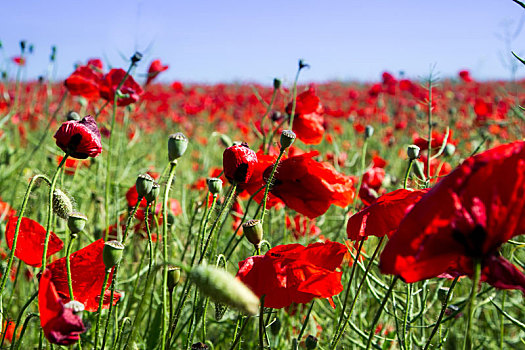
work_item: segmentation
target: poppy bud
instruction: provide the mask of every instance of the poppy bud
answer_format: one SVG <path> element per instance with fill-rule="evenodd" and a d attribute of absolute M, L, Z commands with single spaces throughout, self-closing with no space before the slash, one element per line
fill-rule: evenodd
<path fill-rule="evenodd" d="M 205 350 L 209 349 L 208 345 L 204 344 L 206 343 L 199 342 L 197 343 L 192 344 L 191 349 L 192 350 Z"/>
<path fill-rule="evenodd" d="M 67 221 L 68 227 L 71 232 L 71 233 L 75 235 L 83 230 L 88 219 L 86 216 L 81 213 L 77 212 L 71 212 L 69 216 Z"/>
<path fill-rule="evenodd" d="M 103 261 L 107 270 L 109 270 L 120 262 L 122 258 L 124 246 L 123 244 L 115 240 L 104 242 L 103 255 Z"/>
<path fill-rule="evenodd" d="M 147 203 L 153 203 L 160 193 L 160 186 L 157 182 L 153 182 L 151 190 L 145 195 L 145 196 Z"/>
<path fill-rule="evenodd" d="M 64 220 L 68 219 L 69 215 L 73 210 L 73 205 L 71 200 L 63 191 L 59 189 L 55 189 L 53 195 L 53 210 L 56 215 Z"/>
<path fill-rule="evenodd" d="M 296 138 L 296 134 L 291 130 L 283 130 L 281 134 L 280 141 L 281 145 L 281 149 L 286 149 L 292 145 Z"/>
<path fill-rule="evenodd" d="M 175 287 L 178 283 L 180 279 L 181 276 L 180 267 L 172 266 L 168 266 L 168 275 L 167 286 L 169 291 L 172 292 Z"/>
<path fill-rule="evenodd" d="M 136 182 L 136 190 L 139 198 L 145 197 L 152 189 L 153 183 L 154 183 L 154 179 L 148 174 L 141 174 L 137 177 Z"/>
<path fill-rule="evenodd" d="M 143 55 L 139 52 L 137 52 L 139 51 L 135 52 L 133 56 L 132 55 L 131 60 L 132 64 L 136 64 L 137 63 L 142 59 Z"/>
<path fill-rule="evenodd" d="M 66 119 L 69 121 L 80 121 L 82 119 L 78 113 L 74 111 L 69 111 L 66 117 Z"/>
<path fill-rule="evenodd" d="M 310 65 L 306 63 L 303 59 L 300 59 L 298 63 L 299 67 L 299 70 L 302 70 L 304 68 L 310 67 Z"/>
<path fill-rule="evenodd" d="M 206 179 L 208 190 L 214 195 L 219 195 L 222 190 L 222 185 L 223 183 L 221 179 L 219 178 L 212 177 Z"/>
<path fill-rule="evenodd" d="M 413 160 L 419 158 L 420 149 L 421 148 L 416 145 L 409 145 L 407 149 L 407 154 L 410 160 Z"/>
<path fill-rule="evenodd" d="M 232 146 L 226 149 L 223 154 L 223 167 L 225 176 L 230 182 L 243 184 L 249 181 L 258 162 L 256 153 L 247 146 L 246 142 L 241 144 Z"/>
<path fill-rule="evenodd" d="M 275 336 L 279 334 L 280 330 L 282 325 L 280 320 L 281 319 L 277 318 L 270 324 L 270 329 L 271 333 Z"/>
<path fill-rule="evenodd" d="M 318 340 L 317 338 L 309 334 L 305 341 L 305 343 L 306 349 L 311 350 L 315 349 L 317 348 Z"/>
<path fill-rule="evenodd" d="M 52 46 L 51 49 L 50 61 L 55 61 L 56 57 L 56 46 Z"/>
<path fill-rule="evenodd" d="M 249 315 L 254 315 L 258 313 L 259 309 L 259 299 L 246 285 L 224 270 L 213 267 L 200 265 L 191 269 L 189 277 L 202 293 L 210 297 L 213 301 L 223 303 Z"/>
<path fill-rule="evenodd" d="M 258 248 L 263 237 L 263 228 L 261 220 L 250 220 L 248 221 L 242 225 L 244 234 L 247 239 L 251 243 L 257 248 Z"/>
<path fill-rule="evenodd" d="M 26 46 L 26 42 L 27 41 L 23 40 L 19 42 L 22 53 L 23 51 L 24 53 Z"/>
<path fill-rule="evenodd" d="M 220 140 L 221 142 L 226 148 L 232 146 L 233 144 L 233 142 L 230 137 L 224 134 L 221 134 L 220 136 Z"/>
<path fill-rule="evenodd" d="M 280 79 L 274 78 L 273 82 L 273 86 L 275 90 L 279 90 L 281 88 L 282 82 Z"/>
<path fill-rule="evenodd" d="M 188 140 L 186 136 L 179 132 L 169 136 L 168 143 L 168 153 L 170 162 L 175 160 L 181 157 L 185 152 L 188 144 Z"/>
<path fill-rule="evenodd" d="M 455 152 L 456 148 L 453 144 L 447 144 L 445 147 L 444 151 L 444 155 L 448 157 L 452 156 Z"/>
<path fill-rule="evenodd" d="M 365 128 L 365 139 L 367 139 L 371 137 L 372 137 L 373 133 L 374 133 L 374 129 L 371 125 L 367 125 Z"/>

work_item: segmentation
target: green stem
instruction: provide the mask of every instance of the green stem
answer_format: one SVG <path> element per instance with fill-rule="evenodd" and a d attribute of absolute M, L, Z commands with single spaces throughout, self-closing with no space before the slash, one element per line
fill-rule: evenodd
<path fill-rule="evenodd" d="M 262 148 L 263 150 L 266 143 L 266 134 L 264 128 L 264 122 L 266 118 L 269 114 L 272 108 L 275 101 L 276 95 L 278 90 L 274 87 L 269 105 L 268 105 L 266 110 L 264 114 L 261 119 L 261 123 L 260 125 L 261 131 L 263 138 L 262 144 Z"/>
<path fill-rule="evenodd" d="M 289 121 L 289 129 L 293 131 L 293 122 L 295 114 L 296 107 L 297 101 L 296 102 L 297 94 L 297 84 L 300 72 L 302 68 L 303 67 L 299 66 L 294 80 L 293 91 L 292 108 Z"/>
<path fill-rule="evenodd" d="M 264 322 L 264 303 L 265 295 L 263 295 L 260 300 L 259 324 L 259 348 L 260 350 L 264 350 L 264 335 L 265 331 Z"/>
<path fill-rule="evenodd" d="M 163 212 L 162 229 L 163 234 L 162 238 L 163 244 L 163 260 L 166 264 L 168 260 L 168 209 L 169 191 L 175 175 L 175 171 L 177 164 L 177 160 L 175 160 L 170 163 L 170 168 L 168 180 L 165 189 L 162 208 Z M 168 270 L 166 266 L 163 269 L 163 281 L 162 296 L 163 308 L 162 319 L 161 342 L 161 349 L 164 350 L 166 345 L 167 325 L 168 309 L 167 290 Z"/>
<path fill-rule="evenodd" d="M 431 178 L 430 167 L 431 162 L 432 138 L 432 127 L 433 129 L 432 120 L 432 81 L 430 77 L 428 85 L 428 105 L 427 103 L 428 111 L 428 140 L 427 163 L 427 178 L 429 182 Z"/>
<path fill-rule="evenodd" d="M 126 225 L 124 231 L 122 239 L 122 242 L 124 245 L 133 219 L 134 218 L 139 207 L 143 197 L 139 197 L 136 204 L 127 219 Z M 107 241 L 107 236 L 109 232 L 109 229 L 106 234 L 106 239 Z"/>
<path fill-rule="evenodd" d="M 379 309 L 378 310 L 373 320 L 370 328 L 370 332 L 367 343 L 366 348 L 366 350 L 370 348 L 372 340 L 374 336 L 377 323 L 388 300 L 390 295 L 392 292 L 395 285 L 399 278 L 397 275 L 393 280 L 388 290 L 383 299 Z"/>
<path fill-rule="evenodd" d="M 273 165 L 271 173 L 265 187 L 265 191 L 263 199 L 263 204 L 261 216 L 261 223 L 264 223 L 264 218 L 266 211 L 267 200 L 270 189 L 272 185 L 273 180 L 276 170 L 281 159 L 286 149 L 285 148 L 281 148 L 277 159 Z"/>
<path fill-rule="evenodd" d="M 100 325 L 102 310 L 105 292 L 107 283 L 108 283 L 110 273 L 111 269 L 107 269 L 105 273 L 104 282 L 102 286 L 99 303 L 98 310 L 97 320 L 96 325 L 94 343 L 94 349 L 96 350 L 98 346 L 98 342 Z M 110 301 L 110 304 L 112 304 L 112 301 Z"/>
<path fill-rule="evenodd" d="M 53 202 L 54 192 L 57 180 L 61 170 L 67 159 L 69 155 L 67 151 L 62 160 L 58 166 L 52 179 L 49 191 L 48 210 L 46 229 L 46 235 L 44 245 L 44 249 L 42 259 L 42 272 L 44 272 L 46 268 L 47 258 L 47 253 L 49 241 L 51 224 L 53 215 Z"/>
<path fill-rule="evenodd" d="M 77 236 L 76 234 L 71 234 L 70 237 L 67 248 L 66 253 L 66 261 L 67 275 L 69 292 L 69 296 L 71 301 L 75 300 L 74 299 L 73 289 L 72 284 L 71 270 L 70 257 L 71 247 L 73 242 Z"/>
<path fill-rule="evenodd" d="M 236 331 L 236 337 L 235 335 L 234 340 L 230 348 L 230 350 L 234 350 L 238 343 L 240 342 L 241 338 L 242 335 L 248 323 L 249 323 L 250 317 L 248 317 L 244 322 L 241 328 L 237 333 Z"/>
<path fill-rule="evenodd" d="M 120 264 L 117 264 L 114 269 L 113 280 L 112 278 L 110 299 L 109 309 L 105 325 L 105 327 L 101 349 L 104 350 L 106 342 L 107 332 L 108 334 L 108 328 L 112 313 L 113 309 L 113 303 L 115 290 L 119 267 Z"/>
<path fill-rule="evenodd" d="M 467 325 L 464 344 L 463 349 L 470 350 L 473 348 L 472 333 L 472 324 L 475 307 L 476 291 L 479 285 L 481 273 L 481 260 L 476 258 L 473 262 L 473 270 L 472 287 L 469 299 Z"/>
<path fill-rule="evenodd" d="M 149 213 L 151 206 L 152 205 L 148 205 L 146 209 L 145 217 L 146 219 L 145 223 L 146 227 L 146 230 L 148 238 L 149 259 L 148 266 L 148 270 L 146 280 L 148 280 L 152 268 L 153 262 L 154 264 L 153 249 L 152 238 L 151 231 L 149 223 Z"/>
<path fill-rule="evenodd" d="M 500 350 L 503 350 L 504 338 L 504 317 L 503 313 L 500 313 L 500 345 L 499 343 Z M 506 290 L 502 291 L 502 296 L 501 309 L 504 310 L 505 303 L 506 299 Z"/>
<path fill-rule="evenodd" d="M 15 326 L 13 333 L 15 336 L 17 334 L 17 330 L 19 326 L 25 311 L 29 306 L 32 302 L 34 300 L 35 300 L 38 295 L 38 291 L 36 291 L 30 298 L 22 307 L 20 310 Z M 11 343 L 11 349 L 12 349 L 16 348 L 14 346 L 16 342 L 16 340 L 14 336 Z M 1 342 L 0 347 L 4 345 L 3 344 L 4 339 L 2 339 L 2 344 Z M 19 338 L 19 342 L 23 341 Z M 3 337 L 5 337 L 5 331 Z"/>
<path fill-rule="evenodd" d="M 409 163 L 405 174 L 404 181 L 403 189 L 405 189 L 407 188 L 408 180 L 413 163 L 414 159 L 409 159 Z"/>
<path fill-rule="evenodd" d="M 297 337 L 297 341 L 300 342 L 302 337 L 303 337 L 307 325 L 309 320 L 310 315 L 312 311 L 313 307 L 315 303 L 315 299 L 313 299 L 310 305 L 309 309 L 307 313 L 301 329 L 299 334 Z"/>
<path fill-rule="evenodd" d="M 403 344 L 405 349 L 406 349 L 410 348 L 408 343 L 410 339 L 409 332 L 409 322 L 411 322 L 409 319 L 409 313 L 411 303 L 412 291 L 412 283 L 411 285 L 410 283 L 406 285 L 406 296 L 405 311 L 403 321 Z"/>

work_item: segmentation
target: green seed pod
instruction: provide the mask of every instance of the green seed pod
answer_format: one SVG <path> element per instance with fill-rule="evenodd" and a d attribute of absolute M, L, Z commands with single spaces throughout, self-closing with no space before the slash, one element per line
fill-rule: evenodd
<path fill-rule="evenodd" d="M 365 128 L 365 139 L 367 139 L 371 137 L 372 137 L 373 133 L 374 133 L 374 129 L 371 125 L 367 125 Z"/>
<path fill-rule="evenodd" d="M 283 130 L 281 134 L 280 141 L 281 145 L 281 149 L 286 149 L 292 145 L 296 138 L 296 134 L 291 130 Z"/>
<path fill-rule="evenodd" d="M 279 90 L 281 88 L 282 82 L 280 79 L 276 78 L 274 78 L 273 82 L 273 86 L 275 90 Z"/>
<path fill-rule="evenodd" d="M 305 343 L 306 349 L 311 350 L 315 349 L 317 348 L 318 340 L 317 338 L 309 334 L 305 341 Z"/>
<path fill-rule="evenodd" d="M 70 214 L 73 210 L 73 204 L 71 200 L 63 191 L 59 189 L 55 189 L 53 195 L 53 210 L 56 215 L 62 219 L 67 220 Z"/>
<path fill-rule="evenodd" d="M 181 267 L 172 266 L 168 266 L 168 278 L 167 283 L 168 289 L 171 293 L 180 280 L 181 275 L 180 268 Z"/>
<path fill-rule="evenodd" d="M 213 195 L 220 194 L 221 190 L 222 192 L 222 187 L 223 183 L 221 179 L 219 178 L 211 177 L 213 178 L 207 178 L 206 182 L 207 182 L 208 189 Z"/>
<path fill-rule="evenodd" d="M 74 111 L 69 111 L 66 117 L 68 121 L 80 121 L 82 118 L 78 113 Z"/>
<path fill-rule="evenodd" d="M 160 193 L 160 186 L 157 182 L 153 182 L 151 189 L 145 196 L 147 203 L 153 203 Z"/>
<path fill-rule="evenodd" d="M 67 223 L 68 227 L 72 234 L 76 234 L 82 231 L 83 230 L 88 219 L 86 216 L 81 213 L 77 212 L 71 212 L 67 220 L 68 220 Z"/>
<path fill-rule="evenodd" d="M 146 196 L 152 189 L 153 183 L 154 183 L 154 179 L 148 174 L 141 174 L 137 177 L 136 182 L 136 189 L 139 199 Z"/>
<path fill-rule="evenodd" d="M 230 274 L 223 270 L 214 267 L 201 265 L 191 269 L 189 276 L 190 280 L 197 286 L 201 293 L 209 297 L 215 302 L 223 303 L 244 313 L 250 315 L 256 315 L 259 310 L 259 299 L 247 286 Z"/>
<path fill-rule="evenodd" d="M 419 157 L 420 151 L 420 147 L 419 147 L 416 145 L 409 145 L 407 149 L 407 154 L 410 160 L 418 159 Z"/>
<path fill-rule="evenodd" d="M 168 153 L 170 162 L 175 160 L 181 157 L 185 152 L 187 148 L 188 142 L 188 138 L 183 134 L 179 132 L 169 136 L 168 143 Z"/>
<path fill-rule="evenodd" d="M 118 241 L 114 240 L 104 243 L 103 254 L 103 261 L 105 265 L 107 270 L 109 270 L 113 267 L 119 263 L 122 258 L 124 247 L 124 245 Z"/>
<path fill-rule="evenodd" d="M 258 248 L 263 237 L 263 228 L 261 220 L 249 220 L 242 225 L 243 229 L 243 233 L 250 243 L 251 243 L 256 247 L 254 248 Z"/>

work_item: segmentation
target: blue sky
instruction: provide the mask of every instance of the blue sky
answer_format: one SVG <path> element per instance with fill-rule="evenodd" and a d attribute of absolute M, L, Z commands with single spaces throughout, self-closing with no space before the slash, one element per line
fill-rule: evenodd
<path fill-rule="evenodd" d="M 3 44 L 3 56 L 10 58 L 19 52 L 18 42 L 23 38 L 34 45 L 34 54 L 30 57 L 24 77 L 33 79 L 46 72 L 51 45 L 57 45 L 56 79 L 65 78 L 71 73 L 75 62 L 84 63 L 88 58 L 99 57 L 116 68 L 128 65 L 122 56 L 129 57 L 136 50 L 143 51 L 145 58 L 136 73 L 145 73 L 150 61 L 158 57 L 171 68 L 158 77 L 163 81 L 207 82 L 255 81 L 270 85 L 275 76 L 289 83 L 294 77 L 298 59 L 302 58 L 312 66 L 300 76 L 302 81 L 351 80 L 369 81 L 378 79 L 385 69 L 397 74 L 402 69 L 410 78 L 422 78 L 429 74 L 431 65 L 442 77 L 455 76 L 460 69 L 468 68 L 477 79 L 506 79 L 510 77 L 509 60 L 510 50 L 525 54 L 525 29 L 518 30 L 525 17 L 525 11 L 510 0 L 386 0 L 262 1 L 198 0 L 190 1 L 130 0 L 124 1 L 54 1 L 21 0 L 4 2 L 0 16 L 0 39 Z M 519 78 L 525 76 L 525 66 L 517 70 Z M 0 64 L 0 69 L 7 69 L 5 62 Z"/>

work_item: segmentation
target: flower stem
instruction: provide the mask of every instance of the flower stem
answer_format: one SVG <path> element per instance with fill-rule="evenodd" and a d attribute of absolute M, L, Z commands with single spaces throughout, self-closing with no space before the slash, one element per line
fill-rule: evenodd
<path fill-rule="evenodd" d="M 97 320 L 96 325 L 94 343 L 94 349 L 96 350 L 98 346 L 98 342 L 100 325 L 102 310 L 105 292 L 107 283 L 108 283 L 110 273 L 111 269 L 107 269 L 105 273 L 104 282 L 102 286 L 99 303 L 98 310 Z M 110 304 L 112 304 L 112 300 L 111 299 Z"/>
<path fill-rule="evenodd" d="M 74 299 L 73 289 L 72 284 L 71 270 L 70 257 L 71 247 L 77 235 L 75 234 L 71 234 L 69 240 L 66 252 L 66 261 L 67 275 L 69 292 L 69 296 L 71 301 L 75 300 Z"/>
<path fill-rule="evenodd" d="M 70 154 L 66 153 L 59 164 L 51 181 L 49 192 L 48 208 L 48 212 L 46 228 L 46 234 L 42 259 L 42 272 L 44 272 L 46 268 L 47 258 L 47 253 L 49 241 L 51 224 L 53 215 L 53 201 L 55 186 L 61 170 L 67 159 Z"/>
<path fill-rule="evenodd" d="M 464 344 L 463 349 L 467 350 L 471 350 L 473 348 L 472 335 L 472 324 L 475 307 L 476 290 L 477 290 L 480 281 L 481 271 L 481 260 L 475 259 L 473 263 L 473 270 L 472 287 L 469 299 L 467 325 Z"/>
<path fill-rule="evenodd" d="M 264 303 L 265 295 L 263 295 L 260 300 L 259 322 L 259 348 L 260 350 L 264 350 L 264 335 L 265 331 L 264 322 Z"/>
<path fill-rule="evenodd" d="M 397 275 L 392 281 L 388 290 L 383 299 L 379 309 L 378 310 L 373 320 L 370 328 L 370 332 L 367 343 L 366 348 L 366 350 L 368 350 L 369 349 L 371 345 L 372 339 L 375 333 L 375 328 L 385 306 L 387 301 L 388 301 L 389 297 L 392 292 L 395 285 L 399 278 Z"/>
<path fill-rule="evenodd" d="M 286 149 L 285 148 L 281 148 L 278 157 L 273 165 L 272 170 L 265 187 L 265 191 L 263 199 L 263 203 L 261 217 L 261 222 L 264 223 L 264 217 L 266 212 L 266 208 L 268 196 L 269 194 L 270 188 L 272 185 L 273 179 L 277 168 L 282 157 L 283 156 Z"/>
<path fill-rule="evenodd" d="M 297 341 L 300 342 L 302 337 L 303 336 L 311 314 L 315 301 L 315 299 L 313 299 L 310 305 L 309 309 L 307 313 L 301 329 L 299 334 L 297 337 Z"/>
<path fill-rule="evenodd" d="M 403 189 L 405 189 L 407 188 L 408 180 L 413 163 L 414 159 L 409 159 L 409 163 L 404 177 Z"/>

